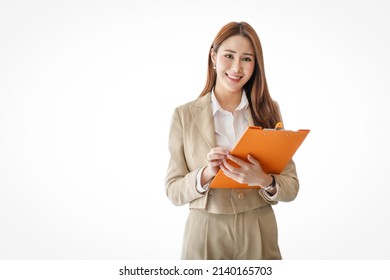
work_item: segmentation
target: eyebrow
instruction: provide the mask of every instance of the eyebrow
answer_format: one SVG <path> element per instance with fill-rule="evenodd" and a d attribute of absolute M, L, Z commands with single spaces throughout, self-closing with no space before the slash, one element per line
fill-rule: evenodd
<path fill-rule="evenodd" d="M 223 50 L 229 52 L 236 54 L 234 53 L 236 53 L 238 52 L 228 49 Z M 243 55 L 246 55 L 254 57 L 255 56 L 251 53 L 243 53 Z"/>

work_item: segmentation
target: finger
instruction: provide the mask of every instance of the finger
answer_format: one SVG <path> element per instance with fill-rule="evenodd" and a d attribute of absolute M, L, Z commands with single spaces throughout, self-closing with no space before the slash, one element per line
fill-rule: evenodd
<path fill-rule="evenodd" d="M 211 167 L 218 167 L 223 164 L 222 163 L 221 161 L 211 161 L 207 163 L 209 164 L 208 165 Z"/>
<path fill-rule="evenodd" d="M 226 155 L 216 154 L 208 154 L 207 156 L 207 160 L 210 161 L 219 161 L 217 160 L 222 161 L 225 157 L 226 159 Z"/>
<path fill-rule="evenodd" d="M 211 150 L 210 151 L 214 153 L 217 153 L 224 154 L 230 150 L 226 147 L 214 147 L 216 148 L 211 148 Z"/>
<path fill-rule="evenodd" d="M 210 151 L 210 153 L 217 154 L 221 154 L 225 155 L 229 154 L 229 148 L 227 147 L 214 147 L 216 148 L 212 148 Z"/>
<path fill-rule="evenodd" d="M 211 148 L 209 152 L 208 151 L 207 155 L 223 155 L 225 156 L 230 153 L 229 149 L 225 147 L 214 147 L 216 148 Z"/>
<path fill-rule="evenodd" d="M 220 166 L 220 167 L 224 174 L 226 176 L 240 183 L 244 183 L 244 179 L 242 178 L 241 174 L 237 174 L 232 172 L 229 170 L 223 165 Z"/>
<path fill-rule="evenodd" d="M 238 173 L 240 168 L 237 168 L 230 164 L 228 162 L 225 158 L 223 161 L 223 165 L 221 166 L 223 166 L 228 170 L 233 173 Z"/>
<path fill-rule="evenodd" d="M 257 166 L 261 166 L 259 161 L 254 157 L 251 155 L 249 153 L 247 157 L 249 162 Z"/>
<path fill-rule="evenodd" d="M 222 165 L 220 166 L 224 166 L 230 173 L 237 175 L 235 176 L 241 176 L 244 171 L 244 169 L 240 166 L 234 163 L 235 164 L 230 163 L 226 160 L 224 160 Z"/>
<path fill-rule="evenodd" d="M 223 172 L 226 176 L 230 178 L 235 179 L 236 176 L 235 173 L 231 172 L 223 163 L 220 167 Z"/>
<path fill-rule="evenodd" d="M 234 156 L 230 154 L 228 154 L 227 157 L 228 158 L 232 161 L 239 165 L 240 166 L 242 166 L 246 164 L 246 162 L 237 157 Z"/>

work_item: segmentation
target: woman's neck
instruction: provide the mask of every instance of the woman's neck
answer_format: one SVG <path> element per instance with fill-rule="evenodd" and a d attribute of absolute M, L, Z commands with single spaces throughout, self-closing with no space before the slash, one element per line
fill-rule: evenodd
<path fill-rule="evenodd" d="M 222 108 L 227 111 L 232 112 L 237 108 L 241 101 L 242 95 L 242 90 L 236 92 L 224 91 L 219 90 L 217 86 L 214 90 L 214 92 L 215 96 L 219 103 Z"/>

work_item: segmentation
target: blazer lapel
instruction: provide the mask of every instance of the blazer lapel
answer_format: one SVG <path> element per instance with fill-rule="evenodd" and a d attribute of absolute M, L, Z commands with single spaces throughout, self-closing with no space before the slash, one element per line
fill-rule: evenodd
<path fill-rule="evenodd" d="M 215 134 L 214 123 L 212 112 L 210 96 L 211 93 L 207 93 L 207 94 L 203 96 L 198 98 L 194 104 L 190 107 L 190 111 L 195 123 L 206 141 L 210 148 L 212 148 L 216 146 Z M 249 105 L 247 109 L 248 119 L 248 126 L 254 126 L 254 123 Z"/>
<path fill-rule="evenodd" d="M 212 148 L 216 146 L 214 123 L 212 113 L 211 102 L 210 97 L 210 93 L 198 98 L 194 104 L 190 107 L 190 111 L 193 118 L 196 124 L 200 131 L 210 148 Z"/>

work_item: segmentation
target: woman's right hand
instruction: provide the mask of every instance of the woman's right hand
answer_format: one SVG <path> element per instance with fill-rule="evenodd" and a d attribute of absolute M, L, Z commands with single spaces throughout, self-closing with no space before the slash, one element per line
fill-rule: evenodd
<path fill-rule="evenodd" d="M 230 152 L 229 148 L 225 147 L 216 147 L 211 149 L 207 155 L 207 161 L 208 163 L 205 169 L 203 170 L 201 178 L 201 183 L 202 185 L 206 183 L 212 179 L 217 173 L 220 168 L 220 166 L 223 162 L 223 160 L 227 158 L 227 156 Z"/>

